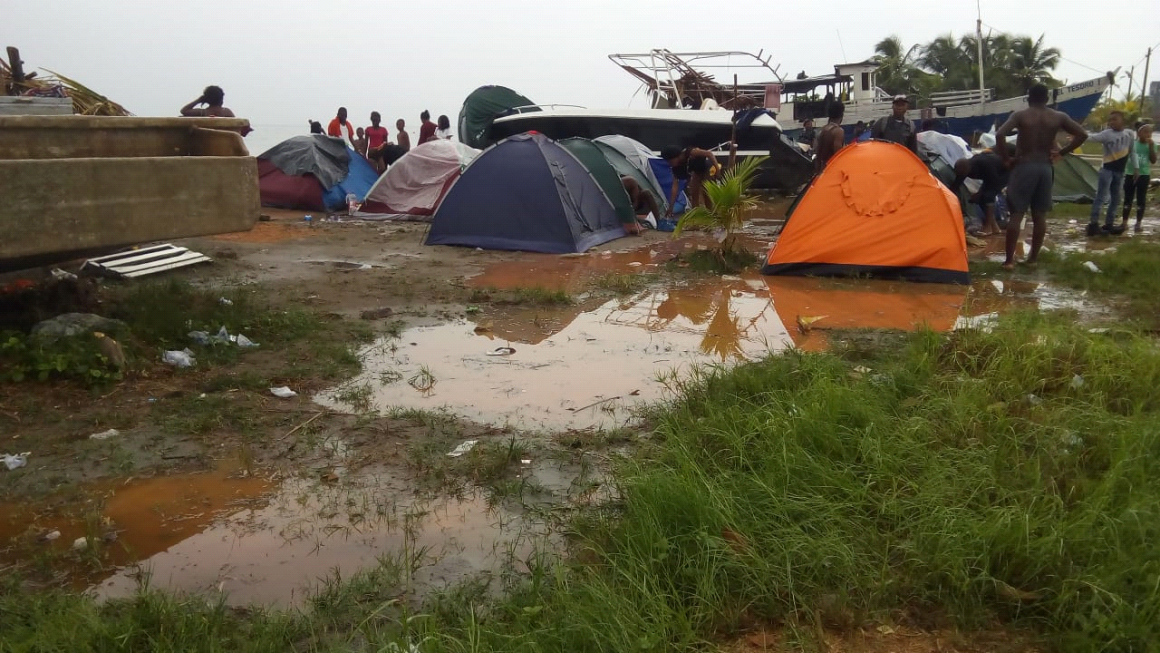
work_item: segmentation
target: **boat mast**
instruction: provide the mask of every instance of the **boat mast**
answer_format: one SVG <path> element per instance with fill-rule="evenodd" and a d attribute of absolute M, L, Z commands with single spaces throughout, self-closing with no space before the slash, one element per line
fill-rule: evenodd
<path fill-rule="evenodd" d="M 985 106 L 986 100 L 986 94 L 984 80 L 983 43 L 981 13 L 981 0 L 976 0 L 977 8 L 977 37 L 978 59 L 979 82 L 980 98 L 980 104 Z"/>

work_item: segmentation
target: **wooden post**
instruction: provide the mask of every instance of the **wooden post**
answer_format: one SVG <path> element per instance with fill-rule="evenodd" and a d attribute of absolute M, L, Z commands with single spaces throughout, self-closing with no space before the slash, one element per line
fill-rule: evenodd
<path fill-rule="evenodd" d="M 23 63 L 20 58 L 18 48 L 12 46 L 8 46 L 7 51 L 12 77 L 12 82 L 6 92 L 11 95 L 18 95 L 20 92 L 19 87 L 25 80 L 25 76 L 23 68 Z"/>
<path fill-rule="evenodd" d="M 1152 52 L 1151 46 L 1147 52 L 1145 60 L 1145 66 L 1142 85 L 1141 87 L 1142 91 L 1141 96 L 1139 114 L 1140 119 L 1146 119 L 1150 117 L 1146 112 L 1147 101 L 1149 98 L 1147 85 L 1149 75 L 1150 59 Z"/>
<path fill-rule="evenodd" d="M 736 73 L 734 75 L 732 108 L 734 113 L 734 117 L 730 142 L 730 153 L 728 163 L 728 168 L 731 169 L 736 165 L 736 139 L 737 127 L 736 123 L 738 106 L 738 77 Z"/>

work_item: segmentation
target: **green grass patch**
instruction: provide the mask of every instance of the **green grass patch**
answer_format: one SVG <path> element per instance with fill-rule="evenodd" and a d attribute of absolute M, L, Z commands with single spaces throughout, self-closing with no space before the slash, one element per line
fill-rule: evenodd
<path fill-rule="evenodd" d="M 1044 252 L 1043 263 L 1055 283 L 1090 291 L 1124 297 L 1128 302 L 1131 317 L 1142 320 L 1153 328 L 1160 326 L 1160 242 L 1150 241 L 1134 237 L 1118 244 L 1114 251 L 1075 253 Z M 1083 266 L 1086 261 L 1092 261 L 1101 272 L 1095 273 Z"/>
<path fill-rule="evenodd" d="M 618 295 L 628 295 L 639 291 L 647 286 L 651 280 L 651 275 L 628 273 L 624 274 L 618 273 L 610 273 L 594 279 L 593 286 L 598 289 L 612 292 Z"/>
<path fill-rule="evenodd" d="M 646 449 L 617 469 L 612 503 L 579 512 L 569 529 L 572 557 L 555 565 L 533 556 L 518 578 L 507 577 L 499 597 L 471 584 L 416 609 L 381 589 L 388 584 L 357 581 L 302 614 L 250 611 L 244 620 L 222 608 L 148 597 L 100 604 L 76 598 L 28 601 L 2 599 L 6 642 L 20 650 L 170 650 L 176 634 L 193 650 L 327 650 L 339 632 L 361 650 L 392 650 L 388 644 L 417 644 L 425 651 L 702 651 L 758 625 L 785 626 L 807 638 L 824 625 L 868 626 L 903 616 L 930 627 L 991 628 L 996 624 L 1040 634 L 1057 651 L 1148 650 L 1160 639 L 1160 560 L 1155 551 L 1160 519 L 1160 353 L 1154 340 L 1131 333 L 1093 334 L 1067 317 L 1029 313 L 1003 317 L 990 332 L 917 333 L 828 355 L 793 352 L 729 370 L 711 368 L 673 385 L 678 398 L 647 416 L 656 427 Z M 504 438 L 466 458 L 482 479 L 502 478 L 523 452 L 518 440 Z M 431 454 L 443 457 L 459 437 L 442 432 Z M 405 416 L 439 426 L 439 415 L 412 413 Z"/>
<path fill-rule="evenodd" d="M 492 288 L 473 290 L 467 301 L 471 303 L 489 303 L 499 305 L 542 305 L 546 306 L 559 305 L 569 305 L 573 303 L 572 297 L 564 290 L 533 286 L 531 287 L 519 287 L 507 290 L 499 290 Z"/>
<path fill-rule="evenodd" d="M 675 264 L 695 272 L 713 274 L 734 274 L 755 266 L 758 262 L 759 256 L 751 251 L 743 249 L 734 249 L 727 252 L 721 252 L 717 250 L 700 250 L 679 256 Z"/>

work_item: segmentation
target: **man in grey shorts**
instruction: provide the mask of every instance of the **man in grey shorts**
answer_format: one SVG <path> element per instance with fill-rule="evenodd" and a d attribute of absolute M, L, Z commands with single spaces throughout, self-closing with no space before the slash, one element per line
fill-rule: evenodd
<path fill-rule="evenodd" d="M 1006 143 L 1006 136 L 1017 130 L 1016 152 L 1008 188 L 1008 198 L 1011 214 L 1006 233 L 1006 257 L 1003 267 L 1009 270 L 1015 266 L 1015 252 L 1021 234 L 1023 215 L 1030 209 L 1034 224 L 1031 249 L 1026 261 L 1029 266 L 1035 264 L 1046 233 L 1046 215 L 1052 209 L 1053 162 L 1063 155 L 1071 153 L 1087 139 L 1087 132 L 1066 114 L 1047 107 L 1049 89 L 1041 83 L 1030 88 L 1028 96 L 1028 108 L 1014 112 L 996 133 L 996 153 L 1007 161 L 1012 161 Z M 1056 136 L 1061 129 L 1071 135 L 1071 141 L 1061 150 L 1056 149 Z"/>

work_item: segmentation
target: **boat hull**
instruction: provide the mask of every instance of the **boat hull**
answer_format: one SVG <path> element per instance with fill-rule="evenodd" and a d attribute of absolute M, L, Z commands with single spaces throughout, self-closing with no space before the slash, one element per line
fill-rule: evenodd
<path fill-rule="evenodd" d="M 490 142 L 528 131 L 536 131 L 556 140 L 575 137 L 592 139 L 608 135 L 624 135 L 641 143 L 657 154 L 668 146 L 694 146 L 717 151 L 724 156 L 733 135 L 732 112 L 720 111 L 658 110 L 620 114 L 576 111 L 554 111 L 548 110 L 501 117 L 493 122 L 490 132 Z M 767 156 L 771 159 L 763 166 L 755 181 L 755 186 L 762 189 L 789 190 L 799 187 L 809 180 L 813 165 L 800 151 L 782 140 L 780 127 L 772 118 L 758 118 L 750 128 L 736 134 L 739 157 Z"/>

